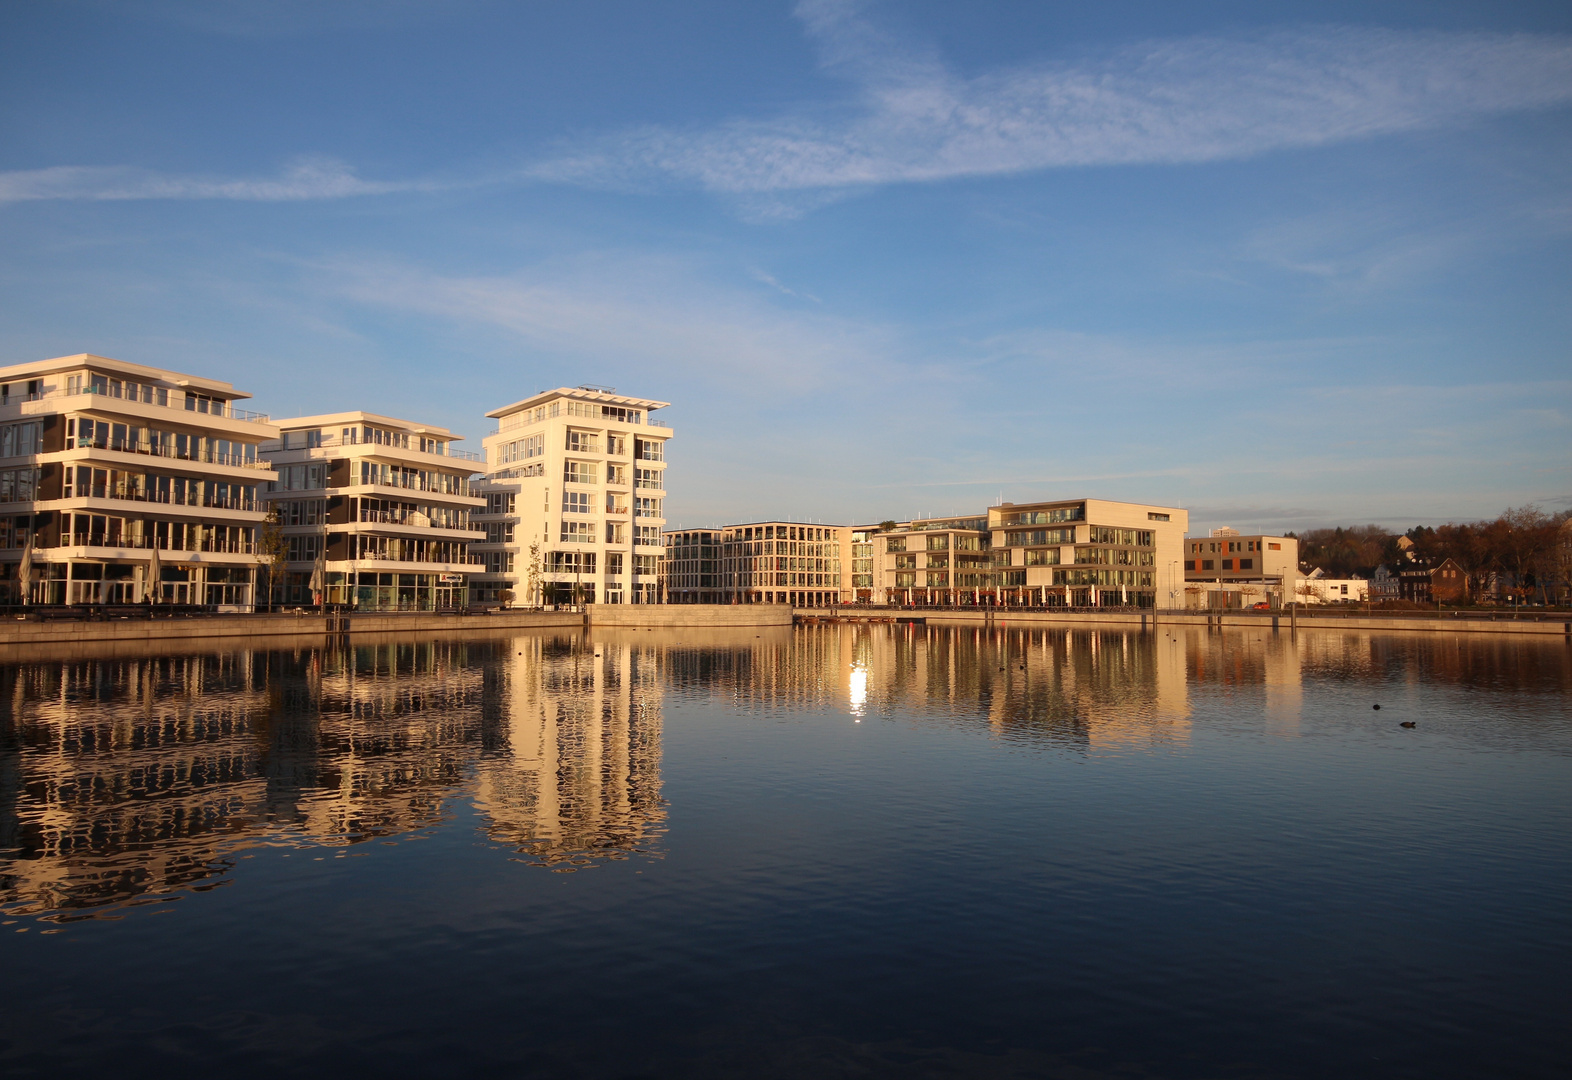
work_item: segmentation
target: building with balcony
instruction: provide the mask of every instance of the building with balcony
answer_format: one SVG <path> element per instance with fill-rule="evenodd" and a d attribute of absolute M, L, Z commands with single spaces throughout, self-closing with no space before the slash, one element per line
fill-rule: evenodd
<path fill-rule="evenodd" d="M 1176 606 L 1184 581 L 1181 570 L 1188 513 L 1180 508 L 1094 499 L 1077 499 L 1018 505 L 1005 502 L 988 510 L 1001 603 L 1077 607 L 1132 606 L 1139 607 Z"/>
<path fill-rule="evenodd" d="M 1296 599 L 1300 581 L 1298 554 L 1299 544 L 1297 538 L 1256 534 L 1244 535 L 1227 526 L 1210 531 L 1206 538 L 1186 538 L 1184 542 L 1184 577 L 1186 584 L 1186 607 L 1237 607 L 1246 603 L 1267 602 L 1279 607 Z"/>
<path fill-rule="evenodd" d="M 1179 566 L 1187 515 L 1182 509 L 1091 499 L 1076 499 L 1028 504 L 1003 503 L 978 514 L 914 520 L 887 531 L 865 530 L 872 549 L 874 601 L 897 604 L 1109 607 L 1113 606 L 1154 607 L 1161 601 L 1172 604 L 1182 583 Z"/>
<path fill-rule="evenodd" d="M 474 519 L 484 530 L 472 546 L 478 563 L 470 588 L 475 603 L 659 603 L 659 572 L 666 488 L 665 448 L 673 429 L 651 422 L 651 414 L 670 403 L 618 395 L 610 389 L 585 386 L 545 391 L 486 414 L 499 425 L 484 441 L 487 473 L 475 492 L 485 503 Z"/>
<path fill-rule="evenodd" d="M 321 560 L 321 602 L 367 610 L 432 610 L 467 606 L 470 575 L 479 569 L 469 545 L 481 535 L 471 517 L 486 504 L 473 490 L 472 478 L 480 466 L 480 455 L 459 450 L 452 445 L 459 438 L 446 429 L 360 411 L 281 419 L 278 439 L 261 448 L 278 475 L 264 495 L 286 545 L 285 569 L 274 599 L 290 605 L 319 603 L 311 580 Z"/>
<path fill-rule="evenodd" d="M 237 408 L 235 402 L 250 397 L 226 382 L 85 354 L 0 368 L 0 594 L 7 601 L 57 605 L 156 602 L 212 605 L 231 612 L 252 610 L 259 565 L 258 534 L 265 517 L 258 490 L 274 477 L 258 448 L 279 435 L 266 416 Z M 18 575 L 29 543 L 32 547 L 30 580 L 24 594 Z"/>
<path fill-rule="evenodd" d="M 711 530 L 674 530 L 667 534 L 662 579 L 668 603 L 788 603 L 798 607 L 833 606 L 849 596 L 847 576 L 851 551 L 851 531 L 849 527 L 784 521 L 770 521 L 734 525 Z"/>
<path fill-rule="evenodd" d="M 876 602 L 899 604 L 962 604 L 995 601 L 999 580 L 986 513 L 950 517 L 919 519 L 897 524 L 893 530 L 867 531 L 864 544 L 871 547 L 871 561 L 872 599 Z"/>

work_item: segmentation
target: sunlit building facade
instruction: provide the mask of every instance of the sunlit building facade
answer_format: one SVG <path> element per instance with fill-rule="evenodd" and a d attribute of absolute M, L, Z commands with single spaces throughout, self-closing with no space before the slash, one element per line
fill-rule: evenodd
<path fill-rule="evenodd" d="M 282 419 L 279 438 L 262 449 L 278 474 L 266 496 L 287 546 L 286 568 L 276 599 L 285 604 L 312 604 L 317 598 L 311 582 L 321 561 L 323 602 L 365 610 L 435 610 L 467 606 L 469 576 L 477 567 L 468 547 L 478 534 L 470 516 L 486 505 L 473 491 L 472 478 L 480 464 L 479 455 L 458 450 L 453 444 L 459 437 L 447 430 L 361 411 Z"/>
<path fill-rule="evenodd" d="M 499 425 L 484 441 L 487 473 L 475 492 L 486 502 L 475 521 L 485 529 L 473 548 L 480 561 L 471 589 L 472 601 L 482 604 L 659 603 L 659 571 L 666 491 L 666 447 L 673 430 L 652 421 L 650 414 L 670 403 L 623 396 L 602 388 L 577 387 L 549 390 L 488 413 Z"/>
<path fill-rule="evenodd" d="M 707 530 L 676 530 L 667 542 L 675 544 L 666 575 L 669 602 L 762 603 L 790 604 L 797 607 L 823 607 L 837 604 L 850 595 L 845 575 L 850 565 L 851 529 L 845 526 L 782 521 L 763 521 Z M 716 567 L 712 574 L 704 571 L 706 564 Z"/>
<path fill-rule="evenodd" d="M 250 396 L 226 382 L 84 354 L 0 368 L 0 566 L 3 600 L 48 605 L 126 604 L 144 601 L 214 606 L 223 611 L 250 611 L 257 601 L 258 535 L 265 516 L 259 492 L 274 475 L 258 448 L 279 434 L 268 418 L 235 405 Z M 30 542 L 30 580 L 24 597 L 19 574 Z"/>

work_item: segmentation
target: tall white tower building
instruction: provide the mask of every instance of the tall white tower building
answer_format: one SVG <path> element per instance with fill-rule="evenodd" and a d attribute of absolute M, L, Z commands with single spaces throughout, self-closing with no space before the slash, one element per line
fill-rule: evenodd
<path fill-rule="evenodd" d="M 618 395 L 609 389 L 584 386 L 546 391 L 486 414 L 498 421 L 498 429 L 485 438 L 486 476 L 475 490 L 487 503 L 472 519 L 486 529 L 470 546 L 481 562 L 471 580 L 471 601 L 495 604 L 506 589 L 516 605 L 574 602 L 657 603 L 659 565 L 664 521 L 665 445 L 673 430 L 651 422 L 650 414 L 670 403 Z"/>

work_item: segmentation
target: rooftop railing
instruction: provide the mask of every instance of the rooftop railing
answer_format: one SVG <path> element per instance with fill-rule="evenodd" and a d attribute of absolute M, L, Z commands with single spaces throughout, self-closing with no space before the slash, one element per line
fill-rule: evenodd
<path fill-rule="evenodd" d="M 46 399 L 85 396 L 122 400 L 179 411 L 258 423 L 269 423 L 269 415 L 237 408 L 230 402 L 204 398 L 175 391 L 162 395 L 166 400 L 155 400 L 141 395 L 113 394 L 105 388 L 88 385 L 75 389 L 58 388 L 37 393 L 9 397 L 0 400 L 0 404 L 41 401 Z M 176 394 L 180 394 L 179 404 L 174 403 Z"/>

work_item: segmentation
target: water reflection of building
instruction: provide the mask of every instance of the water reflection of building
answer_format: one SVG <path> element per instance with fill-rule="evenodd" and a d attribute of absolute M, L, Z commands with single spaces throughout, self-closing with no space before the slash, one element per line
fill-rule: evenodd
<path fill-rule="evenodd" d="M 957 718 L 985 718 L 994 734 L 1007 738 L 1068 740 L 1090 745 L 1187 739 L 1189 709 L 1182 655 L 1166 634 L 1114 631 L 925 626 L 912 624 L 889 629 L 881 626 L 845 627 L 854 634 L 843 676 L 847 704 L 853 710 L 896 710 Z"/>
<path fill-rule="evenodd" d="M 500 683 L 496 702 L 500 720 L 495 749 L 480 761 L 475 796 L 476 807 L 486 816 L 488 836 L 545 865 L 575 864 L 597 856 L 619 857 L 652 850 L 664 817 L 660 777 L 661 691 L 657 649 L 610 639 L 584 645 L 530 638 L 514 641 L 516 655 L 507 657 L 494 674 Z"/>
<path fill-rule="evenodd" d="M 0 667 L 0 909 L 61 915 L 211 883 L 230 870 L 235 852 L 258 843 L 339 847 L 435 825 L 481 773 L 482 803 L 493 834 L 548 862 L 560 853 L 647 850 L 659 812 L 659 711 L 648 652 L 624 649 L 581 685 L 569 673 L 576 662 L 586 674 L 597 661 L 576 636 L 474 642 L 401 640 L 334 648 L 22 664 Z M 510 790 L 495 781 L 518 757 L 519 715 L 509 716 L 514 685 L 529 686 L 533 678 L 556 705 L 555 808 L 540 828 L 533 823 L 540 805 L 510 806 Z"/>

